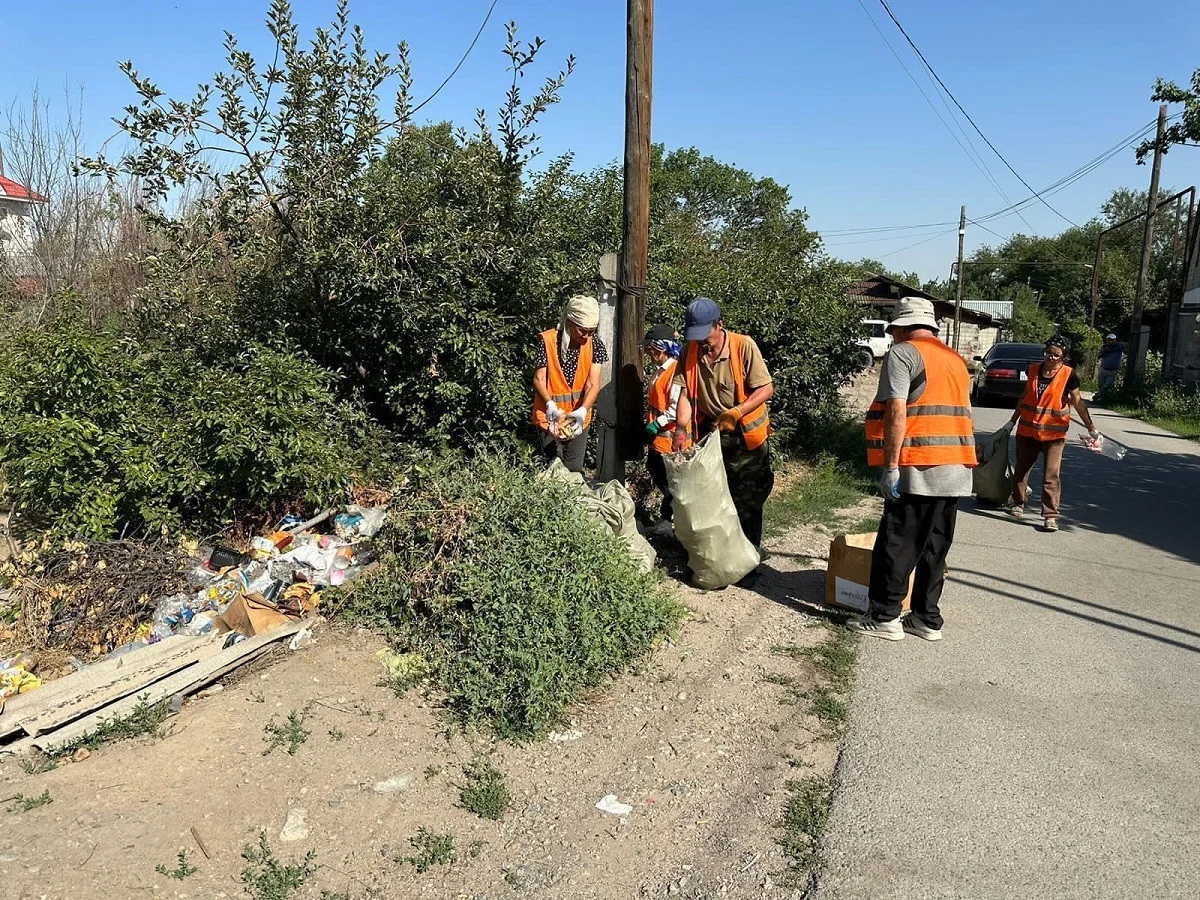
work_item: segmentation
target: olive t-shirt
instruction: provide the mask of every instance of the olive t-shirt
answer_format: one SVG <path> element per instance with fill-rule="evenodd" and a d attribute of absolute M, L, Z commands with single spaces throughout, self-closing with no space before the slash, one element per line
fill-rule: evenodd
<path fill-rule="evenodd" d="M 702 351 L 698 353 L 697 367 L 698 377 L 698 396 L 695 400 L 700 412 L 705 418 L 713 419 L 737 403 L 730 359 L 731 341 L 727 340 L 720 356 L 715 363 L 709 363 Z M 747 396 L 754 391 L 771 383 L 772 378 L 758 347 L 753 338 L 745 337 L 743 343 L 744 386 Z M 679 366 L 673 383 L 687 389 L 684 362 L 687 358 L 688 348 L 686 343 L 681 349 Z"/>

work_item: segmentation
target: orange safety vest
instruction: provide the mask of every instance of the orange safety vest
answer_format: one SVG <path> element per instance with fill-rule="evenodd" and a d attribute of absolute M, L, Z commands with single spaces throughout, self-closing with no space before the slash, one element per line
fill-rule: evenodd
<path fill-rule="evenodd" d="M 648 391 L 646 416 L 644 421 L 648 424 L 667 412 L 670 405 L 670 396 L 672 383 L 677 365 L 677 360 L 670 360 L 651 384 Z M 676 428 L 676 421 L 670 421 L 665 427 L 652 441 L 651 447 L 660 453 L 666 454 L 672 452 L 672 434 Z"/>
<path fill-rule="evenodd" d="M 1017 435 L 1042 441 L 1065 440 L 1070 424 L 1070 412 L 1064 392 L 1072 369 L 1065 365 L 1061 366 L 1044 391 L 1039 394 L 1038 386 L 1041 363 L 1034 363 L 1029 370 L 1027 387 L 1018 407 L 1019 416 Z M 1064 404 L 1060 407 L 1051 404 L 1059 402 Z"/>
<path fill-rule="evenodd" d="M 977 463 L 974 446 L 973 425 L 969 396 L 970 377 L 961 356 L 935 337 L 913 339 L 908 343 L 917 349 L 924 363 L 926 379 L 924 391 L 916 401 L 907 403 L 906 427 L 899 460 L 899 466 L 963 465 L 973 468 Z M 877 399 L 871 405 L 866 417 L 867 461 L 870 466 L 884 466 L 884 426 L 885 404 Z"/>
<path fill-rule="evenodd" d="M 558 353 L 558 329 L 550 329 L 540 334 L 546 349 L 547 365 L 547 387 L 551 398 L 565 415 L 580 405 L 593 361 L 593 341 L 591 340 L 581 348 L 573 384 L 568 384 L 562 369 Z M 534 400 L 533 422 L 538 428 L 549 431 L 549 424 L 546 414 L 546 404 L 535 391 Z M 590 425 L 593 411 L 589 409 L 584 424 L 584 429 Z"/>
<path fill-rule="evenodd" d="M 770 424 L 767 406 L 765 403 L 747 412 L 740 418 L 739 427 L 748 450 L 758 449 L 767 439 L 770 432 Z M 740 405 L 746 399 L 743 346 L 747 338 L 743 335 L 726 331 L 730 353 L 729 359 L 734 385 L 735 404 Z M 699 383 L 698 365 L 699 355 L 699 342 L 691 341 L 688 346 L 685 362 L 685 379 L 689 396 L 693 409 L 693 430 L 701 415 L 697 403 Z"/>

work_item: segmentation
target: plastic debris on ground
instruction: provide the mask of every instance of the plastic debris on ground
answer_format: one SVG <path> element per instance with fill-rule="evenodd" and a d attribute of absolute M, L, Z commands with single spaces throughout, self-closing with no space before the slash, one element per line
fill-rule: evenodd
<path fill-rule="evenodd" d="M 38 677 L 28 670 L 20 655 L 12 657 L 0 658 L 0 711 L 2 711 L 6 700 L 10 697 L 33 690 L 41 686 L 41 681 Z"/>
<path fill-rule="evenodd" d="M 120 655 L 175 634 L 195 635 L 233 631 L 247 638 L 290 621 L 304 619 L 317 609 L 323 588 L 342 585 L 356 578 L 376 558 L 369 541 L 381 530 L 388 512 L 385 506 L 371 508 L 352 504 L 325 521 L 304 532 L 287 531 L 308 521 L 297 516 L 287 516 L 276 529 L 252 539 L 248 554 L 221 545 L 207 549 L 200 560 L 184 574 L 193 593 L 180 593 L 160 598 L 144 636 L 111 654 Z M 333 533 L 320 533 L 314 529 L 326 525 Z M 305 641 L 293 641 L 300 647 L 312 641 L 310 634 Z"/>
<path fill-rule="evenodd" d="M 596 808 L 604 812 L 621 817 L 628 816 L 632 811 L 632 806 L 619 802 L 616 795 L 607 794 L 596 804 Z"/>

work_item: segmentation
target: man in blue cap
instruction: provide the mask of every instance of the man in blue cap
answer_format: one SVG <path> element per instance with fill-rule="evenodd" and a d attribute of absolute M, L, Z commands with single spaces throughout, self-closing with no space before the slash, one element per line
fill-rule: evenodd
<path fill-rule="evenodd" d="M 761 546 L 763 509 L 774 483 L 768 443 L 770 429 L 767 402 L 774 394 L 772 378 L 754 339 L 725 329 L 718 304 L 710 298 L 698 297 L 687 306 L 684 340 L 688 342 L 681 352 L 675 383 L 685 388 L 678 400 L 673 450 L 680 450 L 687 446 L 690 433 L 698 441 L 715 429 L 719 431 L 729 489 L 745 536 L 757 547 Z"/>

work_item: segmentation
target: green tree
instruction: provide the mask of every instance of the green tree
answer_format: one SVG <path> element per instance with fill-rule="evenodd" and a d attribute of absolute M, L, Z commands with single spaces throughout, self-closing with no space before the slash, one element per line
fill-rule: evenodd
<path fill-rule="evenodd" d="M 1172 81 L 1167 81 L 1161 78 L 1156 79 L 1151 99 L 1154 102 L 1173 104 L 1184 104 L 1183 114 L 1180 122 L 1168 125 L 1164 133 L 1164 152 L 1172 145 L 1186 145 L 1195 146 L 1200 144 L 1200 67 L 1192 73 L 1190 87 L 1182 87 Z M 1141 144 L 1137 149 L 1136 153 L 1139 164 L 1144 163 L 1146 156 L 1154 150 L 1155 140 L 1150 140 Z"/>

